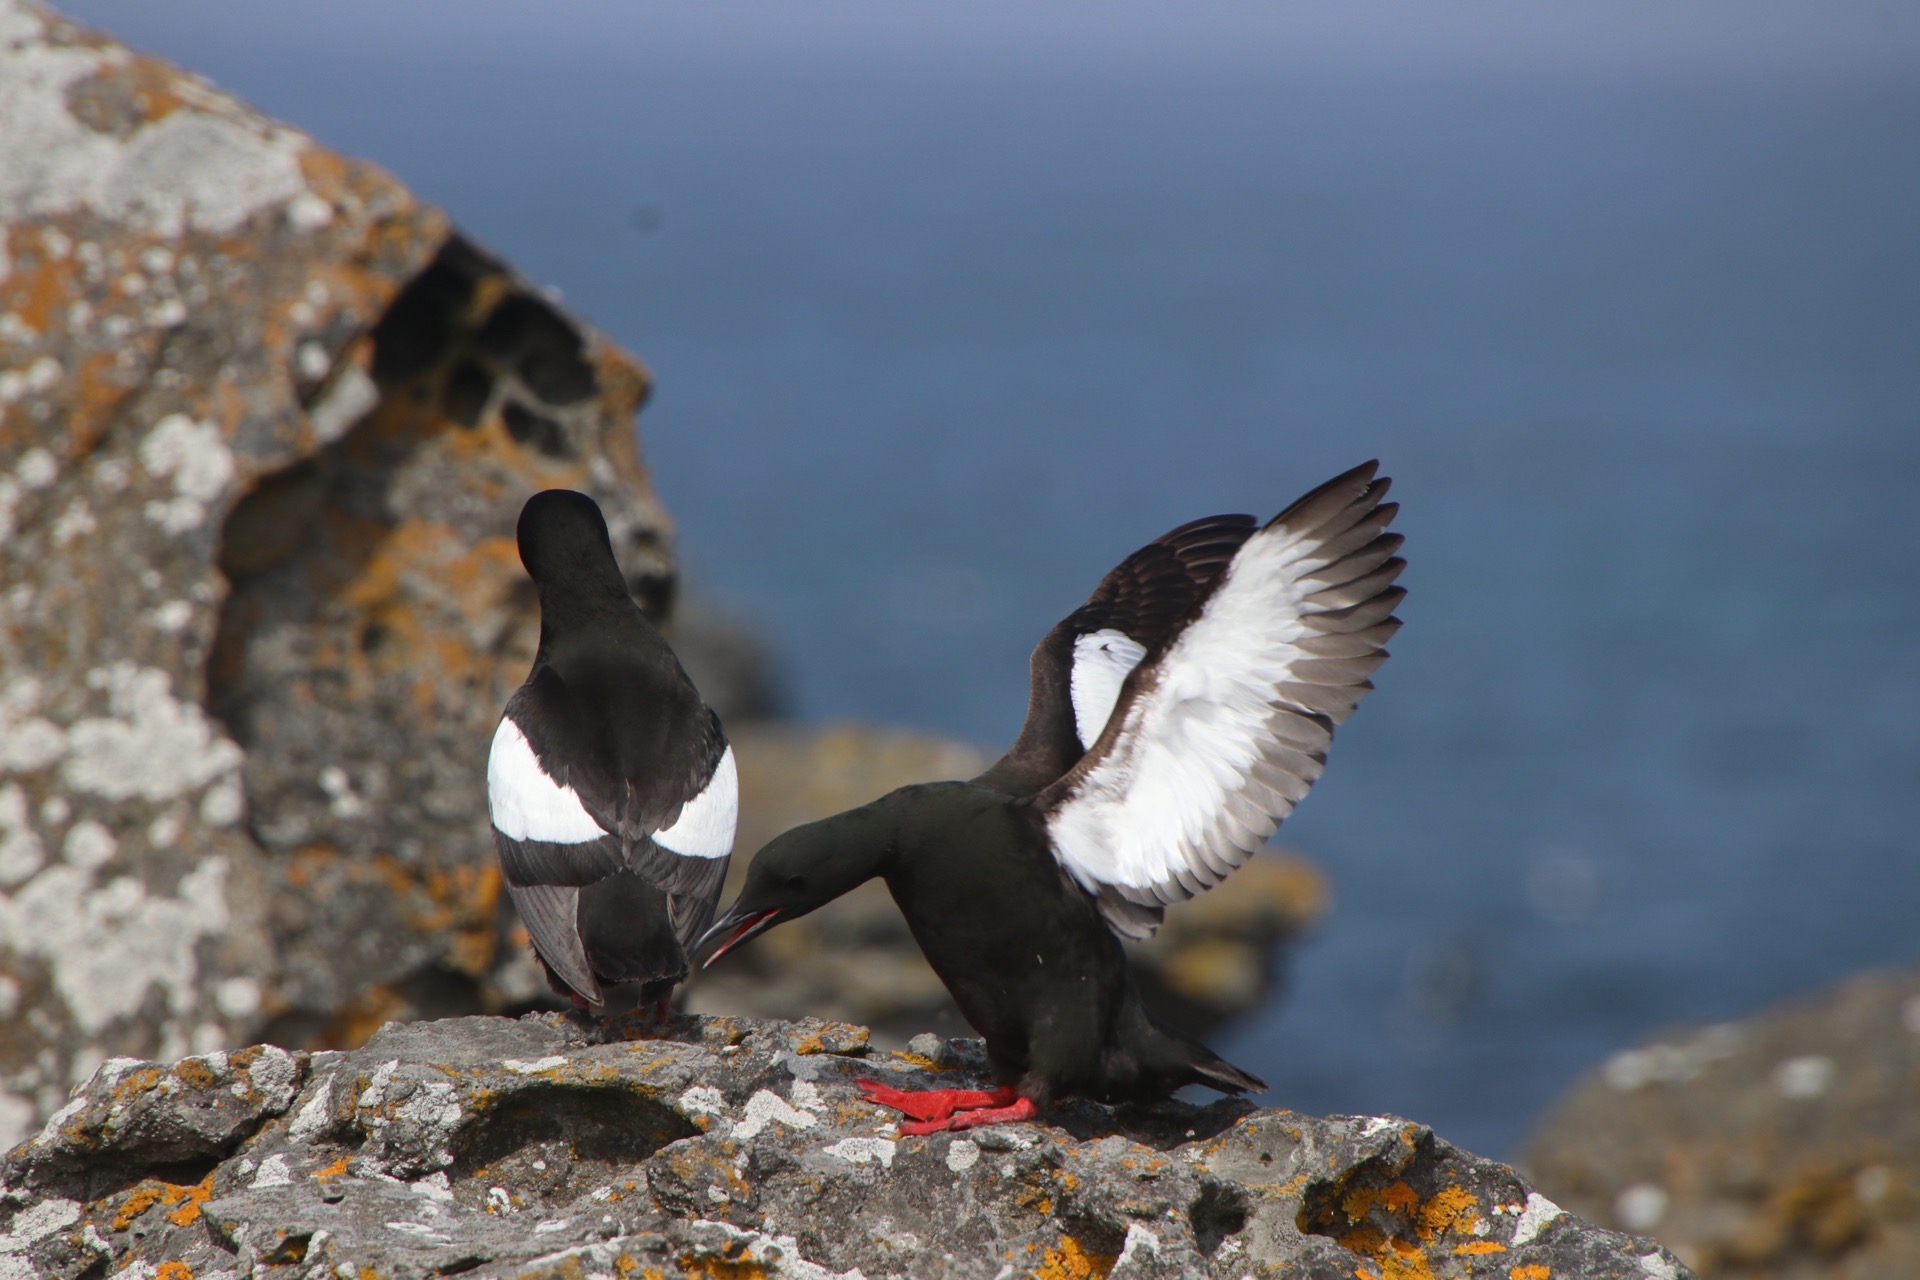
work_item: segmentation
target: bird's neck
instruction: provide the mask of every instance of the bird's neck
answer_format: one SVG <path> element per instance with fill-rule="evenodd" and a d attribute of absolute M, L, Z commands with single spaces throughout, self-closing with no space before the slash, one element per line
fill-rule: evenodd
<path fill-rule="evenodd" d="M 1054 679 L 1053 674 L 1062 660 L 1057 651 L 1068 642 L 1051 634 L 1035 650 L 1030 661 L 1030 701 L 1020 735 L 1008 752 L 984 773 L 973 779 L 975 785 L 1022 798 L 1036 794 L 1071 769 L 1085 752 L 1072 730 L 1074 719 L 1069 690 Z"/>
<path fill-rule="evenodd" d="M 900 857 L 901 829 L 895 799 L 897 792 L 843 814 L 832 820 L 836 823 L 833 856 L 837 879 L 851 888 L 877 877 L 885 877 L 893 871 Z"/>
<path fill-rule="evenodd" d="M 664 639 L 623 588 L 619 590 L 542 590 L 541 595 L 541 629 L 537 664 L 552 664 L 565 659 L 564 649 L 588 654 L 611 650 L 629 653 L 672 653 Z"/>

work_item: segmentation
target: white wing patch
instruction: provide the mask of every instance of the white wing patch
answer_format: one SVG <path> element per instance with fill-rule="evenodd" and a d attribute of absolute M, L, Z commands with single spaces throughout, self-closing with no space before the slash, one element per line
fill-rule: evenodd
<path fill-rule="evenodd" d="M 1145 648 L 1120 630 L 1109 628 L 1076 636 L 1070 679 L 1070 695 L 1074 712 L 1076 731 L 1083 749 L 1091 746 L 1105 728 L 1125 679 L 1144 657 Z"/>
<path fill-rule="evenodd" d="M 673 825 L 653 833 L 653 842 L 682 856 L 709 859 L 723 858 L 730 854 L 735 840 L 738 804 L 737 770 L 733 750 L 728 745 L 705 788 L 694 799 L 687 801 Z"/>
<path fill-rule="evenodd" d="M 1056 856 L 1079 884 L 1097 897 L 1104 886 L 1145 907 L 1184 900 L 1215 884 L 1265 843 L 1321 774 L 1332 731 L 1370 686 L 1365 678 L 1385 657 L 1381 646 L 1398 624 L 1386 616 L 1399 593 L 1390 586 L 1400 562 L 1388 559 L 1400 540 L 1378 536 L 1391 512 L 1372 514 L 1379 500 L 1358 494 L 1352 504 L 1302 531 L 1275 521 L 1244 544 L 1197 617 L 1158 660 L 1133 697 L 1108 751 L 1077 777 L 1070 775 L 1047 820 Z"/>
<path fill-rule="evenodd" d="M 555 782 L 541 767 L 522 730 L 509 718 L 503 716 L 492 742 L 488 766 L 488 795 L 492 824 L 510 839 L 574 845 L 600 839 L 608 835 L 585 810 L 576 792 Z"/>

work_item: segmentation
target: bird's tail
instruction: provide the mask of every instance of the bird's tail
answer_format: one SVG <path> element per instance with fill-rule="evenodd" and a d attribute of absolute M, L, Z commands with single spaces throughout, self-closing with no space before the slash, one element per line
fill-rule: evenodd
<path fill-rule="evenodd" d="M 1203 1046 L 1189 1042 L 1192 1050 L 1189 1061 L 1194 1075 L 1194 1083 L 1203 1084 L 1229 1094 L 1254 1093 L 1266 1092 L 1269 1087 L 1265 1081 L 1227 1062 Z"/>
<path fill-rule="evenodd" d="M 1138 1046 L 1148 1075 L 1159 1081 L 1167 1092 L 1189 1084 L 1199 1084 L 1230 1094 L 1265 1092 L 1269 1086 L 1261 1079 L 1227 1062 L 1201 1043 L 1163 1027 L 1136 998 L 1123 1005 L 1122 1019 L 1132 1022 L 1124 1037 Z"/>

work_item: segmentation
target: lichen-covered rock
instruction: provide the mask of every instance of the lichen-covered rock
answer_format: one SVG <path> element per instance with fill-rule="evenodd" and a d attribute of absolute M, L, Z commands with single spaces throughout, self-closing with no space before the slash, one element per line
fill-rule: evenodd
<path fill-rule="evenodd" d="M 497 709 L 527 669 L 537 618 L 511 539 L 519 504 L 538 487 L 585 488 L 606 507 L 624 564 L 644 598 L 662 604 L 670 586 L 666 523 L 637 457 L 631 418 L 647 387 L 640 367 L 479 250 L 377 168 L 343 158 L 188 75 L 18 0 L 0 0 L 0 1019 L 0 1138 L 19 1137 L 109 1056 L 176 1058 L 265 1036 L 293 1044 L 361 1037 L 394 1011 L 480 1007 L 527 962 L 504 949 L 483 795 L 484 754 Z"/>
<path fill-rule="evenodd" d="M 966 1024 L 922 956 L 883 883 L 875 881 L 732 952 L 723 965 L 699 975 L 688 991 L 690 1010 L 770 1017 L 805 1009 L 820 1016 L 870 1024 L 885 1043 L 896 1045 L 928 1027 L 960 1035 Z M 1316 866 L 1297 853 L 1265 852 L 1238 871 L 1229 885 L 1173 912 L 1154 939 L 1130 948 L 1145 997 L 1159 1015 L 1182 1031 L 1198 1035 L 1267 1004 L 1283 976 L 1285 951 L 1315 925 L 1327 907 L 1327 887 Z M 753 851 L 784 830 L 863 803 L 911 782 L 973 777 L 991 761 L 971 746 L 896 730 L 844 725 L 819 730 L 771 723 L 730 727 L 740 769 L 741 817 L 737 856 L 729 874 L 729 896 L 743 883 Z"/>
<path fill-rule="evenodd" d="M 50 1172 L 97 1167 L 108 1152 L 114 1165 L 126 1159 L 165 1164 L 222 1154 L 253 1132 L 266 1118 L 284 1113 L 302 1082 L 306 1057 L 272 1046 L 255 1046 L 237 1054 L 219 1052 L 187 1058 L 165 1067 L 129 1057 L 108 1060 L 50 1120 L 40 1135 L 21 1145 L 12 1156 L 13 1166 L 31 1177 Z"/>
<path fill-rule="evenodd" d="M 708 608 L 666 616 L 674 589 L 667 520 L 651 493 L 630 428 L 648 384 L 640 367 L 474 245 L 379 169 L 336 155 L 191 76 L 20 0 L 0 0 L 0 1019 L 0 1143 L 26 1133 L 108 1057 L 176 1057 L 264 1039 L 305 1049 L 357 1044 L 387 1019 L 530 1006 L 548 995 L 525 946 L 512 946 L 485 819 L 484 759 L 495 716 L 531 661 L 538 616 L 510 536 L 520 503 L 535 489 L 563 484 L 591 492 L 606 510 L 624 570 L 737 732 L 746 806 L 739 848 L 911 781 L 972 775 L 986 760 L 970 748 L 883 731 L 743 727 L 739 718 L 777 711 L 780 695 L 748 634 Z M 895 1042 L 928 1025 L 961 1024 L 878 885 L 759 943 L 692 995 L 697 1008 L 752 1013 L 810 1009 L 881 1022 Z M 1319 913 L 1320 881 L 1300 859 L 1264 859 L 1176 918 L 1141 956 L 1143 980 L 1164 1014 L 1192 1029 L 1257 1006 L 1278 980 L 1278 950 Z"/>
<path fill-rule="evenodd" d="M 0 1273 L 77 1276 L 90 1268 L 151 1277 L 266 1275 L 420 1277 L 457 1272 L 482 1277 L 1051 1277 L 1443 1277 L 1672 1279 L 1689 1273 L 1657 1246 L 1587 1225 L 1531 1191 L 1509 1168 L 1455 1150 L 1420 1126 L 1388 1117 L 1316 1118 L 1229 1102 L 1119 1111 L 1072 1103 L 1041 1122 L 925 1138 L 899 1137 L 892 1113 L 866 1103 L 851 1081 L 869 1075 L 906 1088 L 981 1084 L 978 1041 L 924 1042 L 925 1053 L 879 1054 L 862 1027 L 682 1017 L 663 1038 L 584 1047 L 541 1019 L 470 1018 L 385 1028 L 359 1050 L 291 1058 L 285 1099 L 250 1104 L 222 1128 L 201 1124 L 211 1094 L 241 1063 L 107 1064 L 77 1095 L 71 1113 L 6 1158 L 0 1195 Z M 141 1122 L 114 1121 L 141 1105 Z"/>
<path fill-rule="evenodd" d="M 1833 1280 L 1920 1275 L 1920 972 L 1864 974 L 1831 991 L 1746 1020 L 1682 1033 L 1616 1055 L 1579 1084 L 1553 1109 L 1529 1144 L 1525 1164 L 1549 1193 L 1597 1221 L 1656 1235 L 1706 1276 Z"/>

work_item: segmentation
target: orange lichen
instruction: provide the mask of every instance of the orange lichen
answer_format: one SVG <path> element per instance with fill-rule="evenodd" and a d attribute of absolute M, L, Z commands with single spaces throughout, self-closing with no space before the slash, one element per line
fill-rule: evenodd
<path fill-rule="evenodd" d="M 77 263 L 43 258 L 37 267 L 24 268 L 17 266 L 11 280 L 13 287 L 8 293 L 9 307 L 25 325 L 39 332 L 47 332 L 57 313 L 62 312 L 78 281 Z"/>
<path fill-rule="evenodd" d="M 461 865 L 448 868 L 427 868 L 419 878 L 420 887 L 432 906 L 413 915 L 415 925 L 424 931 L 436 932 L 444 929 L 451 933 L 448 958 L 457 970 L 478 976 L 487 972 L 493 963 L 496 947 L 495 923 L 502 882 L 498 865 L 491 861 L 479 866 Z"/>
<path fill-rule="evenodd" d="M 1072 1236 L 1063 1236 L 1056 1247 L 1047 1249 L 1039 1265 L 1031 1274 L 1035 1280 L 1098 1280 L 1107 1276 L 1115 1265 L 1117 1255 L 1095 1253 L 1088 1250 Z"/>
<path fill-rule="evenodd" d="M 118 352 L 100 351 L 82 358 L 71 384 L 75 390 L 76 400 L 65 416 L 65 424 L 76 456 L 89 455 L 115 419 L 116 412 L 133 390 L 114 376 L 118 363 Z"/>
<path fill-rule="evenodd" d="M 350 1157 L 342 1156 L 326 1166 L 313 1172 L 310 1176 L 323 1181 L 344 1174 L 348 1169 Z"/>
<path fill-rule="evenodd" d="M 1419 1196 L 1405 1181 L 1399 1181 L 1382 1188 L 1360 1186 L 1351 1188 L 1341 1200 L 1341 1207 L 1350 1221 L 1359 1221 L 1375 1208 L 1379 1207 L 1396 1216 L 1405 1217 L 1417 1211 L 1420 1204 Z"/>
<path fill-rule="evenodd" d="M 1362 1226 L 1338 1238 L 1338 1243 L 1352 1252 L 1370 1260 L 1379 1266 L 1381 1280 L 1432 1280 L 1432 1268 L 1426 1256 L 1414 1241 L 1388 1236 L 1375 1226 Z"/>
<path fill-rule="evenodd" d="M 1384 1233 L 1375 1227 L 1364 1226 L 1347 1233 L 1337 1238 L 1340 1245 L 1351 1252 L 1368 1257 L 1376 1257 L 1385 1253 L 1387 1238 Z"/>
<path fill-rule="evenodd" d="M 200 1219 L 202 1205 L 211 1197 L 213 1175 L 211 1171 L 201 1182 L 191 1187 L 174 1187 L 169 1189 L 181 1193 L 178 1197 L 169 1194 L 166 1198 L 168 1203 L 173 1203 L 177 1197 L 181 1202 L 178 1208 L 166 1216 L 167 1220 L 177 1226 L 189 1226 Z"/>
<path fill-rule="evenodd" d="M 795 1041 L 792 1046 L 792 1052 L 802 1056 L 835 1052 L 829 1046 L 827 1038 L 831 1032 L 837 1044 L 850 1039 L 859 1046 L 869 1043 L 870 1034 L 867 1028 L 840 1023 L 830 1023 L 818 1031 Z"/>
<path fill-rule="evenodd" d="M 1470 1235 L 1481 1222 L 1476 1195 L 1457 1184 L 1448 1184 L 1424 1199 L 1404 1179 L 1384 1186 L 1343 1186 L 1336 1202 L 1315 1212 L 1317 1225 L 1345 1248 L 1379 1267 L 1378 1280 L 1431 1280 L 1436 1257 L 1475 1256 L 1503 1252 L 1506 1247 L 1489 1241 L 1451 1242 Z M 1445 1248 L 1447 1253 L 1430 1256 L 1428 1250 Z"/>
<path fill-rule="evenodd" d="M 125 1104 L 140 1095 L 150 1091 L 160 1083 L 164 1073 L 159 1067 L 149 1067 L 131 1073 L 119 1082 L 113 1089 L 113 1096 L 116 1103 Z"/>
<path fill-rule="evenodd" d="M 1509 1272 L 1510 1280 L 1549 1280 L 1550 1270 L 1548 1266 L 1537 1264 L 1527 1264 L 1514 1267 Z"/>
<path fill-rule="evenodd" d="M 1408 1246 L 1413 1252 L 1389 1252 L 1379 1260 L 1382 1280 L 1434 1280 L 1432 1269 L 1426 1256 L 1415 1248 Z M 1395 1242 L 1397 1248 L 1403 1242 Z"/>
<path fill-rule="evenodd" d="M 187 1058 L 177 1063 L 173 1068 L 174 1074 L 184 1083 L 196 1089 L 207 1089 L 219 1083 L 220 1078 L 203 1059 Z"/>
<path fill-rule="evenodd" d="M 170 1189 L 177 1191 L 182 1189 L 154 1180 L 146 1180 L 137 1186 L 122 1205 L 113 1220 L 112 1226 L 115 1231 L 125 1230 L 142 1214 L 153 1205 L 162 1201 Z"/>
<path fill-rule="evenodd" d="M 678 1260 L 683 1272 L 692 1280 L 771 1280 L 775 1274 L 763 1264 L 746 1260 L 737 1260 L 682 1254 Z"/>
<path fill-rule="evenodd" d="M 1418 1209 L 1415 1221 L 1415 1229 L 1423 1243 L 1432 1243 L 1435 1238 L 1450 1231 L 1463 1234 L 1470 1231 L 1474 1222 L 1478 1217 L 1476 1196 L 1463 1188 L 1456 1185 L 1443 1188 Z"/>
<path fill-rule="evenodd" d="M 160 1264 L 155 1273 L 154 1280 L 194 1280 L 194 1274 L 188 1264 L 176 1260 Z"/>
<path fill-rule="evenodd" d="M 154 124 L 187 105 L 179 72 L 158 59 L 137 57 L 124 61 L 103 64 L 92 73 L 73 82 L 66 91 L 74 118 L 100 132 L 113 133 L 125 131 L 130 125 L 114 119 L 111 111 L 103 108 L 103 99 L 123 95 L 141 126 Z"/>

